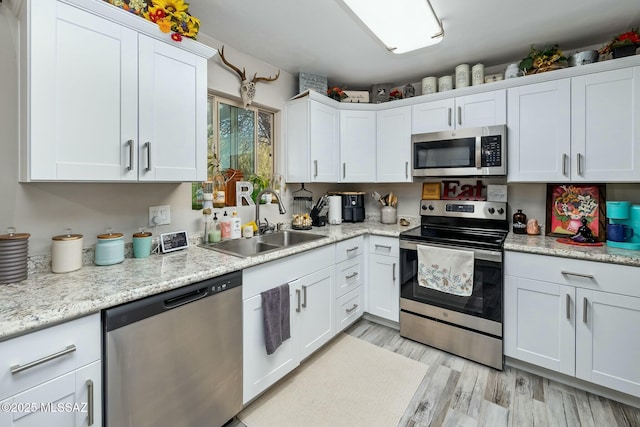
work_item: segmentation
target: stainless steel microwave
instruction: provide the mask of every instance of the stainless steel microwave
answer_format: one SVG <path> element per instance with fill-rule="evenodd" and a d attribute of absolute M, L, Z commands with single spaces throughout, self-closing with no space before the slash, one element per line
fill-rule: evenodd
<path fill-rule="evenodd" d="M 506 160 L 507 156 L 506 125 L 498 125 L 447 131 L 418 134 L 412 135 L 412 172 L 414 177 L 472 176 L 505 176 L 507 172 Z"/>

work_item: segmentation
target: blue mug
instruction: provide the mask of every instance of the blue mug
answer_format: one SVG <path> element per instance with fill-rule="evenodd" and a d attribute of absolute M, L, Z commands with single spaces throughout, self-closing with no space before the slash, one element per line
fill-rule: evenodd
<path fill-rule="evenodd" d="M 630 240 L 633 236 L 633 229 L 630 227 L 623 224 L 607 224 L 607 239 L 611 241 L 618 242 L 624 242 Z"/>

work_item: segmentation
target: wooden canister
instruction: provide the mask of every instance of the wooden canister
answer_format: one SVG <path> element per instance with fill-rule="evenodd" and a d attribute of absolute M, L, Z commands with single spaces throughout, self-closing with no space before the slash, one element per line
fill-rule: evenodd
<path fill-rule="evenodd" d="M 230 168 L 225 171 L 226 188 L 225 201 L 226 206 L 235 206 L 236 202 L 236 182 L 240 181 L 244 181 L 244 177 L 242 171 L 238 169 L 232 169 Z"/>
<path fill-rule="evenodd" d="M 11 227 L 7 229 L 7 234 L 0 235 L 0 284 L 14 283 L 27 279 L 28 240 L 31 234 L 25 233 L 16 233 L 15 228 Z"/>

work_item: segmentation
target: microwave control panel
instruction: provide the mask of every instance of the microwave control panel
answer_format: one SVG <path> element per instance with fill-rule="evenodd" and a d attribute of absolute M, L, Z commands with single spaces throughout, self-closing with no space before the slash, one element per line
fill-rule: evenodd
<path fill-rule="evenodd" d="M 502 145 L 501 136 L 486 136 L 481 138 L 481 167 L 487 167 L 502 166 Z"/>

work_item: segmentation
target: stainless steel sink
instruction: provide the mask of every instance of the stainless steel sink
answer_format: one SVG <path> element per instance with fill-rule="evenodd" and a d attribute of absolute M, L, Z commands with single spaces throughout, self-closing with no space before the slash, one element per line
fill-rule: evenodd
<path fill-rule="evenodd" d="M 257 236 L 224 241 L 219 243 L 202 244 L 201 247 L 212 250 L 240 257 L 248 257 L 271 252 L 324 238 L 324 236 L 286 230 L 273 233 Z"/>

